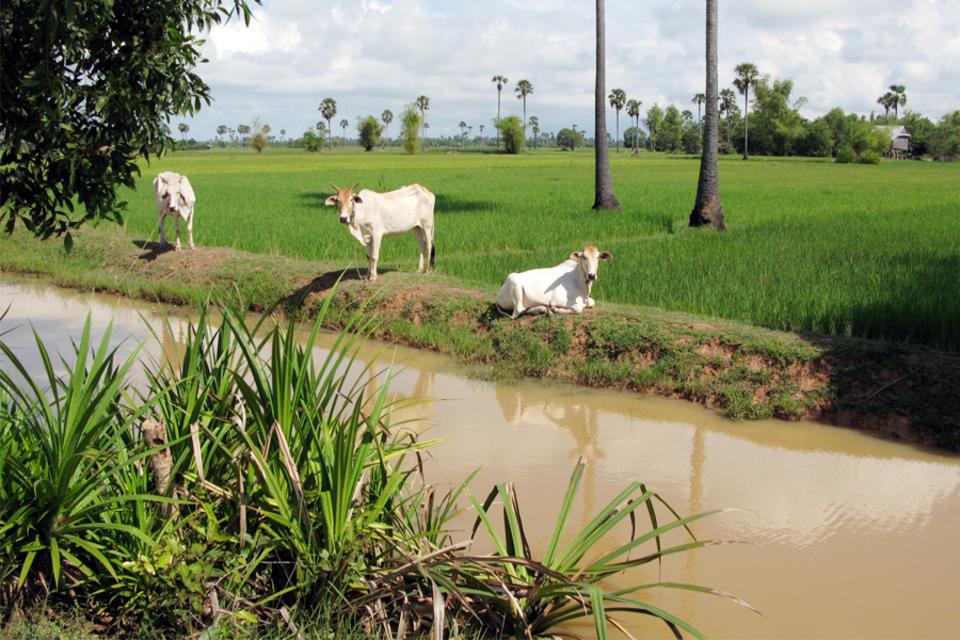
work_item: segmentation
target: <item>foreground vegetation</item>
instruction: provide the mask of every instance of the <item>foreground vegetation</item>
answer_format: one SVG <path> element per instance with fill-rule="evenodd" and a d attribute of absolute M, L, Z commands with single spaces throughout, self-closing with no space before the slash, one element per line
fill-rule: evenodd
<path fill-rule="evenodd" d="M 682 518 L 640 482 L 631 483 L 579 531 L 568 521 L 584 469 L 581 462 L 573 472 L 545 550 L 530 549 L 515 491 L 509 482 L 475 495 L 469 478 L 445 495 L 422 482 L 419 452 L 430 445 L 390 421 L 389 372 L 374 372 L 376 382 L 363 384 L 370 372 L 353 360 L 368 324 L 355 315 L 327 356 L 318 359 L 313 347 L 328 303 L 305 343 L 294 338 L 295 326 L 246 326 L 230 313 L 215 327 L 204 314 L 189 330 L 181 362 L 138 360 L 138 351 L 121 361 L 110 347 L 109 331 L 95 343 L 88 323 L 72 354 L 64 354 L 62 375 L 38 336 L 35 346 L 46 371 L 42 379 L 32 379 L 17 353 L 0 338 L 0 352 L 8 363 L 0 374 L 0 595 L 4 617 L 40 606 L 75 611 L 107 633 L 160 636 L 245 637 L 278 636 L 335 637 L 539 637 L 576 618 L 592 617 L 598 638 L 630 613 L 658 616 L 673 632 L 702 637 L 698 630 L 646 601 L 651 589 L 681 589 L 724 595 L 707 588 L 664 581 L 640 571 L 632 588 L 612 591 L 601 586 L 602 579 L 711 544 L 694 538 L 689 526 L 709 513 Z M 131 386 L 131 374 L 142 365 L 147 385 Z M 600 555 L 595 551 L 602 539 L 614 542 Z"/>

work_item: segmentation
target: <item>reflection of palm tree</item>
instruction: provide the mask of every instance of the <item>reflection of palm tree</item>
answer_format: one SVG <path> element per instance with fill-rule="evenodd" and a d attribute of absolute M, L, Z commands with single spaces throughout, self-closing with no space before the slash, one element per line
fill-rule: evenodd
<path fill-rule="evenodd" d="M 705 446 L 705 429 L 700 426 L 694 426 L 691 445 L 689 479 L 689 497 L 687 514 L 698 514 L 703 512 L 704 489 L 703 484 L 703 475 L 706 455 Z M 695 582 L 694 572 L 696 571 L 696 554 L 686 554 L 686 568 L 687 574 L 685 582 Z"/>

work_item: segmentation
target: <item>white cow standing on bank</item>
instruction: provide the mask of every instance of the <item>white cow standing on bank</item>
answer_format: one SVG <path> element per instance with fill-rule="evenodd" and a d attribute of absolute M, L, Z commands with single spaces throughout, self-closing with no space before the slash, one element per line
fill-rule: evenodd
<path fill-rule="evenodd" d="M 379 193 L 366 189 L 353 193 L 358 185 L 342 189 L 332 184 L 337 193 L 326 199 L 326 206 L 338 206 L 340 222 L 347 225 L 350 232 L 364 247 L 368 260 L 368 278 L 372 280 L 378 279 L 377 268 L 381 243 L 384 236 L 399 235 L 412 230 L 416 236 L 420 251 L 418 271 L 433 270 L 436 250 L 434 239 L 434 217 L 435 195 L 419 184 L 412 184 L 390 192 Z"/>
<path fill-rule="evenodd" d="M 185 219 L 189 245 L 191 249 L 195 248 L 192 232 L 194 211 L 196 199 L 193 189 L 187 177 L 173 172 L 162 172 L 154 179 L 153 184 L 157 209 L 159 218 L 159 239 L 161 244 L 166 245 L 165 228 L 165 218 L 172 215 L 176 221 L 176 239 L 175 250 L 181 250 L 180 235 L 180 218 Z"/>
<path fill-rule="evenodd" d="M 586 246 L 582 251 L 572 253 L 568 259 L 555 267 L 536 269 L 509 275 L 497 296 L 496 303 L 501 312 L 515 318 L 525 314 L 582 313 L 584 309 L 595 307 L 595 301 L 590 297 L 592 286 L 596 280 L 600 261 L 610 260 L 612 256 L 606 252 L 600 252 L 596 247 Z"/>

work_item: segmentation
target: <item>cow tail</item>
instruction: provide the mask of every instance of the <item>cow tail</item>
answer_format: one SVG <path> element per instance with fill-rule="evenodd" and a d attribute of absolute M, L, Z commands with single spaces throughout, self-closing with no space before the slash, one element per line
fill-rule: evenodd
<path fill-rule="evenodd" d="M 435 266 L 436 248 L 436 244 L 434 240 L 431 244 L 431 249 L 429 261 L 429 265 L 431 270 L 433 270 Z"/>

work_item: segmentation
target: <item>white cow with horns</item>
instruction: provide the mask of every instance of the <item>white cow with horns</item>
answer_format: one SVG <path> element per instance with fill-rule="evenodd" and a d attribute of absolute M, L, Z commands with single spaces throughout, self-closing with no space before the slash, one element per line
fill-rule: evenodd
<path fill-rule="evenodd" d="M 175 250 L 181 250 L 180 235 L 180 218 L 185 219 L 190 249 L 195 248 L 192 232 L 194 211 L 196 199 L 193 189 L 187 177 L 173 172 L 161 172 L 153 181 L 156 205 L 159 218 L 159 239 L 161 244 L 166 245 L 165 228 L 165 216 L 173 216 L 176 221 L 176 239 Z"/>
<path fill-rule="evenodd" d="M 342 188 L 332 185 L 336 193 L 325 200 L 326 206 L 338 206 L 340 222 L 347 225 L 350 232 L 363 246 L 369 261 L 368 276 L 370 280 L 377 280 L 377 265 L 383 236 L 400 235 L 412 230 L 416 236 L 420 250 L 418 271 L 424 273 L 427 259 L 429 270 L 434 268 L 436 248 L 434 241 L 434 217 L 435 195 L 419 184 L 408 185 L 391 192 L 379 193 L 366 189 L 355 193 L 358 183 L 351 187 Z"/>
<path fill-rule="evenodd" d="M 555 267 L 536 269 L 509 275 L 497 296 L 496 303 L 501 313 L 517 318 L 525 314 L 582 313 L 584 309 L 595 307 L 595 301 L 590 296 L 592 285 L 596 281 L 600 261 L 610 260 L 613 256 L 592 246 L 587 246 L 581 251 L 572 253 L 568 259 Z"/>

